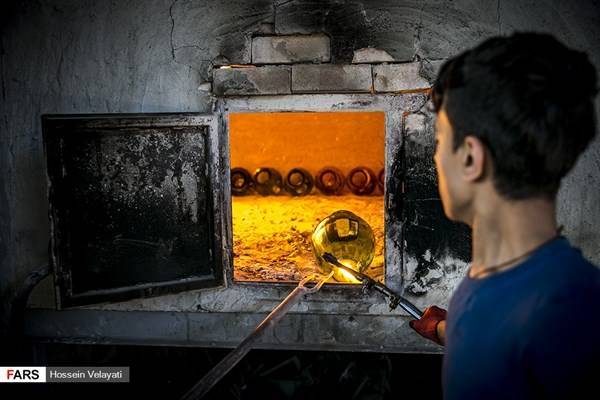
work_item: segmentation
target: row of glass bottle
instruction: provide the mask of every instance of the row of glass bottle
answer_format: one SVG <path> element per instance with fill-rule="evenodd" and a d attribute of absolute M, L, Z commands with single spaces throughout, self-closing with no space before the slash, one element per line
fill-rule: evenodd
<path fill-rule="evenodd" d="M 346 185 L 354 195 L 371 195 L 377 186 L 382 195 L 384 191 L 384 168 L 376 176 L 371 168 L 360 166 L 350 170 L 347 179 L 340 170 L 334 167 L 325 167 L 318 172 L 315 177 L 304 168 L 294 168 L 289 171 L 284 179 L 279 171 L 270 167 L 263 167 L 256 169 L 253 175 L 246 169 L 238 167 L 231 170 L 231 188 L 232 194 L 238 196 L 251 194 L 255 192 L 263 196 L 272 195 L 279 195 L 286 192 L 294 196 L 303 196 L 311 193 L 314 186 L 325 195 L 338 195 L 342 193 Z"/>

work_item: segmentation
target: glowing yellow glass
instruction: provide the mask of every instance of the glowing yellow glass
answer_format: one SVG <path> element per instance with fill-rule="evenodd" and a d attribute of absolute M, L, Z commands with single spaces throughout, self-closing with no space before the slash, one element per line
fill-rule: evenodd
<path fill-rule="evenodd" d="M 321 221 L 314 230 L 311 238 L 314 252 L 320 267 L 325 273 L 329 273 L 333 267 L 323 259 L 322 255 L 326 252 L 333 254 L 340 262 L 357 271 L 363 272 L 373 260 L 375 249 L 375 240 L 373 232 L 368 223 L 350 211 L 341 210 L 333 213 Z M 354 283 L 359 282 L 351 274 L 338 268 L 334 268 L 334 277 L 337 281 Z"/>

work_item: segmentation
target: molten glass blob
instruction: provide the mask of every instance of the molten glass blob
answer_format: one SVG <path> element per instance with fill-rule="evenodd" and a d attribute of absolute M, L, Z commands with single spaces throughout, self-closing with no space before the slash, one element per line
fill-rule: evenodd
<path fill-rule="evenodd" d="M 334 267 L 325 261 L 322 256 L 326 252 L 331 253 L 343 264 L 359 272 L 364 272 L 373 259 L 375 250 L 375 238 L 372 230 L 368 223 L 350 211 L 341 210 L 333 213 L 321 221 L 314 230 L 311 238 L 314 252 L 318 263 L 323 272 L 327 274 L 334 268 L 334 279 L 340 282 L 349 282 L 354 283 L 358 282 L 350 273 Z"/>

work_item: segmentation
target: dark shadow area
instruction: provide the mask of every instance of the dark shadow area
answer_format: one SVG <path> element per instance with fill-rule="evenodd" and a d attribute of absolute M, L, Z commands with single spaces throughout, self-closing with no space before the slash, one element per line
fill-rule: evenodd
<path fill-rule="evenodd" d="M 204 399 L 396 399 L 411 392 L 410 388 L 419 388 L 419 397 L 423 399 L 441 398 L 441 355 L 298 351 L 252 350 L 228 375 L 215 386 Z M 32 398 L 37 395 L 61 399 L 121 399 L 129 397 L 140 399 L 178 399 L 199 379 L 227 354 L 229 350 L 175 347 L 154 347 L 101 345 L 33 344 L 25 348 L 20 358 L 22 365 L 59 366 L 130 366 L 130 383 L 98 383 L 8 384 L 0 385 L 0 398 Z"/>

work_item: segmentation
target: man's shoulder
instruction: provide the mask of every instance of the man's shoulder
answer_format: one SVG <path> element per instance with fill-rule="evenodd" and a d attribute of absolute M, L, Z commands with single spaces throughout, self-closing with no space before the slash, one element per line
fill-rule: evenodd
<path fill-rule="evenodd" d="M 544 258 L 538 260 L 541 264 L 532 278 L 531 283 L 531 294 L 534 306 L 532 311 L 542 322 L 547 323 L 548 319 L 562 318 L 569 314 L 584 312 L 591 307 L 595 309 L 600 306 L 600 269 L 585 258 L 580 250 L 565 241 L 561 246 L 557 246 L 553 251 L 548 252 Z"/>
<path fill-rule="evenodd" d="M 600 307 L 600 269 L 584 257 L 580 250 L 570 245 L 568 249 L 553 254 L 552 262 L 540 269 L 545 275 L 539 277 L 542 283 L 533 289 L 535 299 L 528 320 L 524 325 L 524 332 L 529 330 L 530 334 L 523 334 L 524 340 L 529 348 L 538 348 L 542 354 L 548 349 L 559 352 L 556 348 L 561 346 L 565 349 L 578 348 L 577 352 L 584 351 L 576 346 L 576 342 L 581 342 L 582 334 L 580 327 L 590 332 L 597 332 L 600 328 L 600 319 L 591 317 Z M 600 344 L 595 344 L 587 347 L 589 351 L 593 347 L 597 354 L 600 350 Z M 565 347 L 565 342 L 570 344 Z"/>
<path fill-rule="evenodd" d="M 520 266 L 509 271 L 480 280 L 470 278 L 465 276 L 453 293 L 450 306 L 453 310 L 459 310 L 467 306 L 467 303 L 492 304 L 498 309 L 504 307 L 509 314 L 518 309 L 518 314 L 523 315 L 525 310 L 532 314 L 557 304 L 578 304 L 590 300 L 595 304 L 600 302 L 600 269 L 583 257 L 580 250 L 572 246 L 566 239 L 562 238 L 547 248 L 542 254 L 538 254 Z"/>
<path fill-rule="evenodd" d="M 550 284 L 556 285 L 560 288 L 575 288 L 587 287 L 600 289 L 600 268 L 585 258 L 580 249 L 571 245 L 565 238 L 561 242 L 550 250 L 536 261 L 541 264 L 537 270 L 538 275 L 542 275 L 543 281 Z"/>

